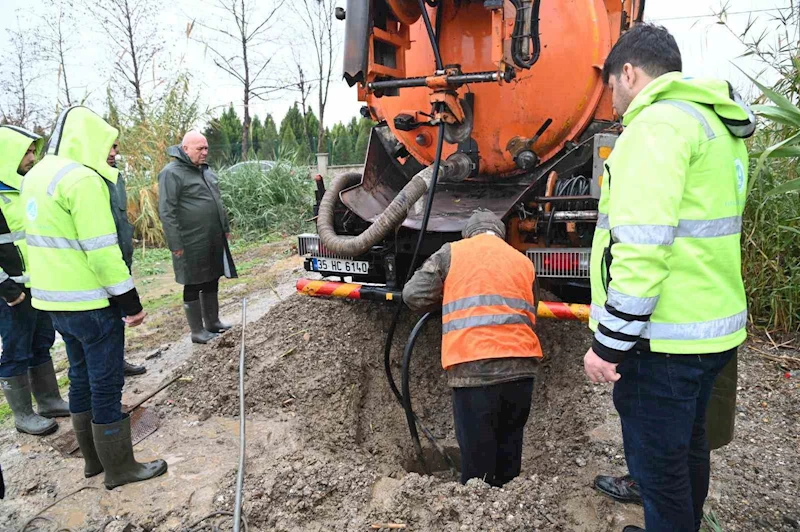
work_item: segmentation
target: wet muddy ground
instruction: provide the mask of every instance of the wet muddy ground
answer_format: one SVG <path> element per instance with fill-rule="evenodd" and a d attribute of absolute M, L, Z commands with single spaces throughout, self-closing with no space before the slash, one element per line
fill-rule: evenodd
<path fill-rule="evenodd" d="M 640 508 L 615 503 L 593 492 L 590 482 L 597 473 L 622 473 L 625 469 L 618 419 L 613 409 L 609 387 L 588 385 L 582 373 L 582 358 L 592 339 L 585 326 L 575 323 L 541 321 L 537 327 L 547 359 L 541 364 L 535 385 L 533 410 L 526 429 L 522 475 L 500 490 L 476 480 L 462 487 L 423 437 L 425 465 L 415 458 L 403 412 L 392 395 L 384 374 L 382 348 L 392 309 L 375 303 L 320 300 L 291 295 L 291 278 L 275 286 L 283 301 L 271 289 L 249 299 L 264 315 L 252 314 L 246 330 L 247 459 L 244 504 L 250 530 L 306 532 L 380 530 L 375 525 L 405 525 L 409 531 L 618 531 L 626 524 L 642 524 Z M 184 377 L 145 405 L 159 414 L 162 427 L 135 448 L 139 459 L 161 457 L 169 461 L 169 473 L 160 479 L 105 491 L 99 478 L 83 480 L 81 460 L 61 456 L 45 441 L 4 429 L 0 434 L 0 458 L 10 490 L 0 507 L 0 530 L 17 530 L 30 517 L 80 487 L 91 487 L 55 505 L 42 514 L 74 530 L 185 530 L 210 511 L 232 509 L 238 452 L 238 363 L 240 327 L 206 346 L 192 346 L 177 330 L 171 346 L 152 360 L 151 373 L 126 383 L 126 402 L 135 400 L 176 375 Z M 775 362 L 758 354 L 769 347 L 757 346 L 742 351 L 736 442 L 714 454 L 712 490 L 708 505 L 727 531 L 800 530 L 800 380 L 783 378 Z M 416 412 L 446 450 L 457 458 L 449 392 L 439 363 L 440 333 L 432 321 L 417 343 L 411 370 L 411 391 Z M 400 353 L 416 317 L 405 312 L 394 343 L 394 376 L 400 380 Z M 226 308 L 226 318 L 235 320 L 239 309 L 234 297 Z M 50 530 L 47 523 L 38 521 L 27 530 Z M 799 357 L 798 353 L 783 349 L 782 356 Z M 70 425 L 63 419 L 61 432 Z"/>

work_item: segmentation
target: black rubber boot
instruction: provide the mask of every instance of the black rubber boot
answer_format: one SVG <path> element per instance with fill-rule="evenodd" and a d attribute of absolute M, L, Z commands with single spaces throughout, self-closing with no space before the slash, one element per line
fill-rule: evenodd
<path fill-rule="evenodd" d="M 103 472 L 103 467 L 97 454 L 93 438 L 92 427 L 92 410 L 84 412 L 71 414 L 71 418 L 72 424 L 77 441 L 85 462 L 84 469 L 84 474 L 85 478 L 91 478 Z"/>
<path fill-rule="evenodd" d="M 214 333 L 220 333 L 232 328 L 232 326 L 221 322 L 219 318 L 219 311 L 218 292 L 208 293 L 201 291 L 200 298 L 205 329 Z"/>
<path fill-rule="evenodd" d="M 167 470 L 167 463 L 160 459 L 145 463 L 140 463 L 135 460 L 131 438 L 130 419 L 126 414 L 123 419 L 115 423 L 100 425 L 92 423 L 93 438 L 96 451 L 105 472 L 104 485 L 108 490 L 127 484 L 151 479 L 164 474 Z"/>
<path fill-rule="evenodd" d="M 623 532 L 645 532 L 647 531 L 643 528 L 637 526 L 631 525 L 624 527 Z"/>
<path fill-rule="evenodd" d="M 637 485 L 630 475 L 626 475 L 621 477 L 599 475 L 595 478 L 594 487 L 600 492 L 620 502 L 627 503 L 632 503 L 642 505 L 642 499 Z"/>
<path fill-rule="evenodd" d="M 40 436 L 53 433 L 58 429 L 58 425 L 54 420 L 46 418 L 37 414 L 33 411 L 31 393 L 28 375 L 24 374 L 18 376 L 6 378 L 0 378 L 0 386 L 13 413 L 17 431 L 24 433 Z"/>
<path fill-rule="evenodd" d="M 37 404 L 37 410 L 39 415 L 49 418 L 70 416 L 69 407 L 68 403 L 61 398 L 52 359 L 42 364 L 28 369 L 30 384 L 32 392 Z"/>
<path fill-rule="evenodd" d="M 124 376 L 135 376 L 145 374 L 147 370 L 144 366 L 140 366 L 134 365 L 124 360 Z"/>
<path fill-rule="evenodd" d="M 188 302 L 184 302 L 184 309 L 191 331 L 191 338 L 193 343 L 205 344 L 217 336 L 216 334 L 208 331 L 203 327 L 203 320 L 200 300 L 196 301 Z"/>

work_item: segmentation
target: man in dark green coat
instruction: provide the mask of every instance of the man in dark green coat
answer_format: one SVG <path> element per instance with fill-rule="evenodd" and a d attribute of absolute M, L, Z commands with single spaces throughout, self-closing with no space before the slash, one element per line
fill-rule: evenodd
<path fill-rule="evenodd" d="M 188 132 L 181 145 L 170 147 L 166 152 L 174 159 L 159 173 L 159 214 L 172 257 L 176 281 L 183 286 L 184 310 L 192 332 L 191 336 L 193 343 L 206 343 L 220 333 L 231 327 L 219 321 L 218 283 L 219 277 L 233 278 L 237 277 L 227 240 L 230 229 L 228 220 L 220 195 L 217 176 L 207 166 L 208 143 L 205 137 L 197 132 Z"/>
<path fill-rule="evenodd" d="M 115 184 L 106 180 L 109 191 L 112 214 L 116 227 L 118 242 L 124 261 L 128 267 L 129 271 L 132 271 L 132 266 L 134 250 L 133 239 L 134 229 L 128 220 L 126 182 L 121 172 Z M 146 368 L 142 366 L 136 366 L 124 359 L 124 376 L 134 376 L 146 373 Z M 115 141 L 107 159 L 107 164 L 113 168 L 117 167 L 116 157 L 118 153 L 118 142 Z"/>

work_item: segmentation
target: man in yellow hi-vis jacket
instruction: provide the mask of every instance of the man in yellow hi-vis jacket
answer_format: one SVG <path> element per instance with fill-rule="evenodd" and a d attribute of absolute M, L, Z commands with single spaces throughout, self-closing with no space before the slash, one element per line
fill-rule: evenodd
<path fill-rule="evenodd" d="M 163 459 L 140 465 L 133 457 L 129 417 L 121 411 L 124 342 L 123 321 L 114 306 L 121 308 L 128 326 L 140 325 L 145 317 L 133 280 L 120 252 L 106 181 L 115 182 L 119 172 L 106 163 L 118 134 L 117 130 L 87 108 L 76 106 L 62 111 L 51 136 L 45 158 L 27 175 L 22 187 L 21 200 L 25 209 L 26 229 L 33 307 L 50 312 L 55 327 L 64 338 L 70 363 L 70 411 L 78 442 L 85 459 L 85 475 L 89 477 L 105 471 L 104 484 L 109 488 L 154 477 L 164 473 L 167 467 Z"/>
<path fill-rule="evenodd" d="M 594 382 L 614 382 L 614 402 L 621 419 L 627 464 L 644 500 L 646 532 L 693 532 L 699 530 L 709 481 L 709 449 L 705 429 L 706 410 L 716 378 L 746 338 L 747 305 L 741 273 L 740 233 L 747 188 L 748 155 L 743 139 L 755 132 L 755 119 L 726 81 L 686 78 L 681 72 L 681 55 L 675 40 L 664 28 L 639 23 L 621 37 L 606 60 L 602 74 L 612 91 L 614 106 L 626 127 L 605 167 L 591 265 L 593 346 L 584 358 L 586 374 Z M 626 526 L 628 532 L 642 529 Z"/>

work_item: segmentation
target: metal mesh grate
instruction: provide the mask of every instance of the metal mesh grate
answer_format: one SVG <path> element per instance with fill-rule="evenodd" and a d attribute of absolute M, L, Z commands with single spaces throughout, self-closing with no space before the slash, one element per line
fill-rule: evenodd
<path fill-rule="evenodd" d="M 582 248 L 564 248 L 562 249 L 529 249 L 526 254 L 533 261 L 537 277 L 542 278 L 590 278 L 590 249 Z"/>
<path fill-rule="evenodd" d="M 132 444 L 135 445 L 143 440 L 157 430 L 159 426 L 159 417 L 155 412 L 143 407 L 139 407 L 130 413 Z M 48 440 L 51 446 L 67 457 L 82 457 L 76 438 L 74 431 L 71 429 L 69 421 L 60 424 L 62 429 L 56 437 Z M 123 413 L 130 407 L 123 405 Z M 64 430 L 65 427 L 70 427 L 68 430 Z"/>
<path fill-rule="evenodd" d="M 352 260 L 352 257 L 346 257 L 329 252 L 322 243 L 318 235 L 307 233 L 298 236 L 298 254 L 301 256 L 312 256 L 326 258 L 334 258 L 339 259 Z"/>

